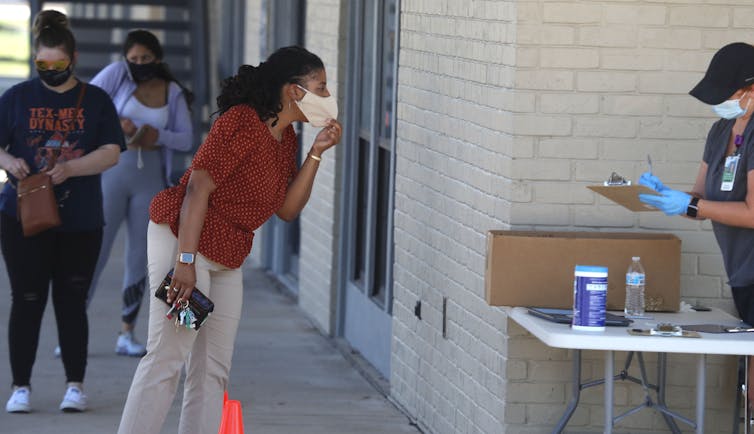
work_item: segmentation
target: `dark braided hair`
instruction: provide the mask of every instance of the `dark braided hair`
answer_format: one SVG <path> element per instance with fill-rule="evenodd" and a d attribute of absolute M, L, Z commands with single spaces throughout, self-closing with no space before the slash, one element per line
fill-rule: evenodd
<path fill-rule="evenodd" d="M 48 48 L 53 48 L 62 47 L 63 50 L 69 57 L 73 61 L 76 48 L 76 41 L 69 27 L 69 21 L 66 15 L 56 10 L 43 10 L 36 15 L 32 28 L 34 39 L 34 47 L 36 51 L 41 46 Z"/>
<path fill-rule="evenodd" d="M 128 33 L 123 46 L 123 56 L 127 56 L 128 51 L 136 44 L 144 46 L 154 55 L 156 59 L 161 61 L 160 66 L 157 70 L 157 76 L 162 79 L 168 82 L 175 82 L 181 89 L 186 100 L 187 105 L 191 110 L 191 105 L 194 99 L 193 93 L 180 82 L 172 73 L 166 63 L 162 62 L 163 56 L 163 50 L 161 45 L 156 36 L 152 33 L 146 30 L 134 30 Z"/>
<path fill-rule="evenodd" d="M 283 110 L 281 99 L 281 89 L 286 84 L 296 84 L 303 85 L 303 79 L 311 73 L 324 69 L 324 64 L 318 56 L 299 46 L 291 46 L 278 49 L 263 62 L 256 67 L 249 65 L 241 65 L 236 75 L 224 79 L 221 83 L 221 93 L 217 98 L 218 112 L 222 114 L 237 104 L 246 104 L 254 108 L 262 122 L 273 118 L 273 127 L 277 124 L 279 112 Z"/>

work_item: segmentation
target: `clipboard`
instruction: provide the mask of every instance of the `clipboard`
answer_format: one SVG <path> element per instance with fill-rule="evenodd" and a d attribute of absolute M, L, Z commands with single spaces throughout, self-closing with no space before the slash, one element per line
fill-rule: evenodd
<path fill-rule="evenodd" d="M 587 187 L 593 191 L 621 205 L 627 209 L 635 212 L 658 211 L 658 209 L 645 204 L 639 200 L 639 194 L 649 194 L 660 195 L 657 191 L 642 185 L 592 185 Z"/>
<path fill-rule="evenodd" d="M 563 324 L 571 324 L 573 316 L 573 309 L 559 309 L 535 307 L 527 307 L 528 313 L 534 316 L 550 321 Z M 622 326 L 624 327 L 630 325 L 633 321 L 622 316 L 606 312 L 606 326 Z"/>

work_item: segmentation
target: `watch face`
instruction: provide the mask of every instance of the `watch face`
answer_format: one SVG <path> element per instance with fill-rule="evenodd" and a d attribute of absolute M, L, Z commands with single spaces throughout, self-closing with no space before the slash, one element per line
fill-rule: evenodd
<path fill-rule="evenodd" d="M 179 262 L 187 264 L 190 264 L 194 262 L 194 254 L 190 253 L 181 253 L 179 256 Z"/>

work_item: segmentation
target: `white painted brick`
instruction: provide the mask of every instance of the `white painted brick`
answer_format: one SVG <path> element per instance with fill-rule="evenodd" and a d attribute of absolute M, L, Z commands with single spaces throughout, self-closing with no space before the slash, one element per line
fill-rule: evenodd
<path fill-rule="evenodd" d="M 539 24 L 523 24 L 518 26 L 517 31 L 517 43 L 524 45 L 573 45 L 576 41 L 576 29 L 572 26 L 567 26 L 549 25 L 543 26 Z"/>
<path fill-rule="evenodd" d="M 596 114 L 599 110 L 599 98 L 597 95 L 570 93 L 563 93 L 559 94 L 541 94 L 539 103 L 540 111 L 544 113 L 559 113 L 582 114 Z"/>
<path fill-rule="evenodd" d="M 704 74 L 692 73 L 675 72 L 671 74 L 655 72 L 646 72 L 639 75 L 639 91 L 643 93 L 653 93 L 670 94 L 674 93 L 681 94 L 687 94 L 698 82 Z"/>
<path fill-rule="evenodd" d="M 456 58 L 443 57 L 438 58 L 438 71 L 439 73 L 463 79 L 479 82 L 486 82 L 487 70 L 486 64 L 463 60 Z"/>
<path fill-rule="evenodd" d="M 750 7 L 744 8 L 738 8 L 732 8 L 733 27 L 751 28 L 751 24 L 754 20 L 754 8 Z"/>
<path fill-rule="evenodd" d="M 511 218 L 515 221 L 520 221 L 532 225 L 566 226 L 570 224 L 570 214 L 568 205 L 552 204 L 514 204 L 511 204 Z"/>
<path fill-rule="evenodd" d="M 704 275 L 708 275 L 719 276 L 724 275 L 724 268 L 722 259 L 721 255 L 714 254 L 716 255 L 699 255 L 698 259 L 699 261 L 699 273 Z"/>
<path fill-rule="evenodd" d="M 589 71 L 577 72 L 576 79 L 576 90 L 581 91 L 590 92 L 594 91 L 599 92 L 626 92 L 635 90 L 637 86 L 637 76 L 633 73 L 609 72 Z"/>
<path fill-rule="evenodd" d="M 586 48 L 542 48 L 540 51 L 540 65 L 544 68 L 556 68 L 581 69 L 596 68 L 599 64 L 599 55 L 598 50 Z"/>
<path fill-rule="evenodd" d="M 582 117 L 575 120 L 573 131 L 575 136 L 600 137 L 636 137 L 637 129 L 636 121 L 629 118 L 619 117 L 605 117 L 593 118 Z"/>
<path fill-rule="evenodd" d="M 620 161 L 588 160 L 576 161 L 573 164 L 573 178 L 577 181 L 602 182 L 607 179 L 611 172 L 615 171 L 620 174 L 633 173 L 635 163 Z"/>
<path fill-rule="evenodd" d="M 523 159 L 515 163 L 514 170 L 514 178 L 521 180 L 566 180 L 570 179 L 570 163 L 568 160 L 556 159 L 545 160 L 541 159 L 534 160 L 528 159 Z"/>
<path fill-rule="evenodd" d="M 515 54 L 515 63 L 517 68 L 538 67 L 540 66 L 540 52 L 539 48 L 528 48 L 525 46 L 521 46 L 516 49 Z"/>
<path fill-rule="evenodd" d="M 549 116 L 537 115 L 517 114 L 513 116 L 514 130 L 516 134 L 525 135 L 560 136 L 569 135 L 572 130 L 571 124 L 572 122 L 569 117 L 561 116 Z"/>
<path fill-rule="evenodd" d="M 728 41 L 754 39 L 743 18 L 738 29 L 713 23 L 688 25 L 679 21 L 699 22 L 693 11 L 715 3 L 715 14 L 735 17 L 734 9 L 751 9 L 748 3 L 693 0 L 667 0 L 592 2 L 555 1 L 453 2 L 446 0 L 404 0 L 399 74 L 395 229 L 394 336 L 392 393 L 430 433 L 545 433 L 564 407 L 569 384 L 557 372 L 569 368 L 570 352 L 548 347 L 505 319 L 504 311 L 487 307 L 483 300 L 486 227 L 576 230 L 634 230 L 677 233 L 683 240 L 682 293 L 733 309 L 710 224 L 670 218 L 657 213 L 632 213 L 592 194 L 584 185 L 602 181 L 613 170 L 635 178 L 646 169 L 645 155 L 651 152 L 657 173 L 673 188 L 687 189 L 697 171 L 705 134 L 713 118 L 706 107 L 686 94 L 701 77 L 714 51 Z M 575 418 L 578 431 L 600 431 L 602 394 L 596 389 L 587 391 Z M 652 432 L 663 424 L 651 411 L 623 426 L 634 432 Z M 437 337 L 442 294 L 450 297 L 449 340 Z M 641 399 L 637 386 L 616 386 L 616 402 L 625 407 Z M 693 376 L 693 364 L 674 365 L 673 394 L 684 395 L 681 378 Z M 587 352 L 585 374 L 601 375 L 601 354 Z M 411 311 L 417 297 L 427 303 L 427 319 L 416 322 Z M 320 224 L 335 207 L 320 205 L 309 219 Z M 708 408 L 708 421 L 724 421 L 722 404 Z M 534 392 L 511 381 L 529 375 Z M 311 247 L 308 255 L 327 255 L 327 249 Z M 716 379 L 711 379 L 708 396 L 717 396 Z M 525 368 L 529 361 L 540 367 L 536 376 Z M 329 303 L 319 303 L 317 312 L 327 312 Z M 540 392 L 557 390 L 558 400 Z M 324 180 L 336 183 L 334 173 Z"/>
<path fill-rule="evenodd" d="M 663 97 L 659 96 L 648 96 L 620 95 L 612 96 L 608 95 L 603 98 L 603 113 L 611 115 L 623 115 L 632 116 L 636 115 L 643 116 L 649 116 L 654 115 L 659 116 L 664 113 Z"/>
<path fill-rule="evenodd" d="M 604 49 L 600 51 L 600 62 L 601 69 L 612 70 L 629 70 L 636 71 L 659 70 L 663 68 L 666 58 L 662 50 L 633 49 L 621 48 L 619 49 Z"/>
<path fill-rule="evenodd" d="M 538 149 L 538 156 L 545 158 L 593 159 L 598 158 L 598 149 L 599 143 L 597 139 L 575 138 L 541 138 Z"/>
<path fill-rule="evenodd" d="M 667 118 L 665 119 L 642 119 L 639 124 L 639 134 L 642 138 L 646 138 L 689 139 L 705 137 L 708 130 L 706 120 L 692 119 L 688 120 L 684 119 L 675 119 Z"/>
<path fill-rule="evenodd" d="M 635 225 L 635 215 L 624 208 L 592 192 L 585 187 L 583 189 L 591 193 L 601 203 L 596 206 L 573 206 L 573 224 L 577 227 L 595 227 L 618 228 L 629 228 Z"/>
<path fill-rule="evenodd" d="M 533 70 L 523 70 L 516 73 L 515 78 L 514 85 L 516 89 L 558 90 L 566 91 L 574 89 L 574 72 L 570 71 L 555 71 Z"/>
<path fill-rule="evenodd" d="M 680 49 L 701 49 L 702 31 L 695 29 L 663 28 L 650 28 L 643 29 L 639 34 L 639 39 L 640 45 L 644 47 L 655 48 Z"/>
<path fill-rule="evenodd" d="M 619 25 L 613 25 L 609 27 L 596 26 L 582 27 L 579 31 L 578 42 L 580 46 L 615 47 L 637 47 L 637 35 L 639 30 L 637 26 Z"/>
<path fill-rule="evenodd" d="M 730 18 L 730 12 L 728 8 L 716 6 L 675 6 L 670 8 L 669 12 L 669 24 L 672 26 L 695 27 L 728 27 Z"/>
<path fill-rule="evenodd" d="M 754 29 L 748 28 L 734 30 L 730 29 L 710 30 L 706 30 L 703 34 L 703 48 L 704 48 L 709 50 L 709 59 L 722 46 L 732 42 L 741 41 L 749 41 L 754 39 Z"/>
<path fill-rule="evenodd" d="M 575 185 L 559 182 L 555 183 L 549 182 L 544 183 L 538 182 L 532 185 L 534 192 L 534 198 L 536 202 L 541 203 L 581 204 L 592 204 L 594 200 L 592 191 L 583 186 L 573 186 Z"/>
<path fill-rule="evenodd" d="M 543 15 L 542 4 L 538 2 L 519 2 L 516 9 L 517 13 L 517 19 L 519 23 L 523 23 L 532 22 L 536 24 L 541 24 Z"/>
<path fill-rule="evenodd" d="M 671 116 L 678 117 L 685 117 L 694 118 L 705 117 L 709 119 L 707 129 L 711 126 L 713 122 L 717 120 L 712 111 L 710 106 L 703 103 L 688 95 L 678 95 L 676 96 L 665 96 L 664 100 L 665 102 L 664 112 Z"/>
<path fill-rule="evenodd" d="M 663 25 L 666 21 L 667 7 L 660 5 L 638 5 L 631 1 L 632 4 L 606 4 L 604 7 L 604 15 L 606 23 L 616 23 L 621 24 L 630 23 L 648 25 Z"/>
<path fill-rule="evenodd" d="M 603 11 L 601 4 L 597 3 L 569 2 L 554 2 L 552 3 L 545 3 L 543 7 L 543 20 L 546 24 L 547 22 L 564 23 L 573 23 L 578 24 L 599 22 L 602 18 Z"/>

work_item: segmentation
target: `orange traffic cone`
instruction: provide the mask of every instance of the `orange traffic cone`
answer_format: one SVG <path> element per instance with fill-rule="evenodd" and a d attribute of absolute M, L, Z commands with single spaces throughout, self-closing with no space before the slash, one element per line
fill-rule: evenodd
<path fill-rule="evenodd" d="M 240 401 L 236 400 L 229 400 L 227 391 L 225 390 L 222 416 L 218 434 L 244 434 L 242 408 Z"/>

